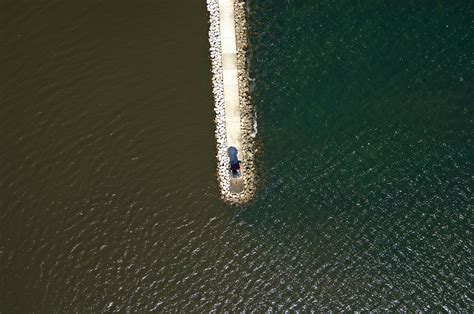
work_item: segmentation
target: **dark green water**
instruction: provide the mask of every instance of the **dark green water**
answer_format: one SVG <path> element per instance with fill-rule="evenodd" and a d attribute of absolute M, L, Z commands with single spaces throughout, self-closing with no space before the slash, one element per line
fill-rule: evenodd
<path fill-rule="evenodd" d="M 258 114 L 261 184 L 255 202 L 240 208 L 229 208 L 219 198 L 215 174 L 216 162 L 206 15 L 204 1 L 131 1 L 71 2 L 53 0 L 29 1 L 0 0 L 0 120 L 0 313 L 27 312 L 182 311 L 298 309 L 303 310 L 473 310 L 473 156 L 472 152 L 474 83 L 473 78 L 473 4 L 469 1 L 248 1 L 250 12 L 252 93 Z"/>
<path fill-rule="evenodd" d="M 277 304 L 316 305 L 329 308 L 377 308 L 472 309 L 473 300 L 472 219 L 472 197 L 473 167 L 472 139 L 474 128 L 473 49 L 472 45 L 474 6 L 470 1 L 443 2 L 434 1 L 250 1 L 251 47 L 251 75 L 255 80 L 253 94 L 260 120 L 260 137 L 264 148 L 263 159 L 266 185 L 257 201 L 242 216 L 263 226 L 269 242 L 281 241 L 274 254 L 287 256 L 275 262 L 280 284 L 268 297 Z"/>

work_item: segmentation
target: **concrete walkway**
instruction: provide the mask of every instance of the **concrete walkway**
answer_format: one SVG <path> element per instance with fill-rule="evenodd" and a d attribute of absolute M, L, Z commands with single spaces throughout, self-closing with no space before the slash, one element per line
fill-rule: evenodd
<path fill-rule="evenodd" d="M 237 66 L 237 48 L 235 31 L 234 10 L 234 0 L 219 0 L 220 29 L 221 47 L 223 72 L 224 90 L 224 101 L 227 139 L 228 147 L 233 146 L 237 148 L 239 152 L 239 156 L 242 161 L 241 124 L 240 118 L 239 97 L 238 77 Z M 230 178 L 230 189 L 232 193 L 240 193 L 243 189 L 243 179 L 234 179 Z M 241 168 L 243 177 L 243 172 Z"/>

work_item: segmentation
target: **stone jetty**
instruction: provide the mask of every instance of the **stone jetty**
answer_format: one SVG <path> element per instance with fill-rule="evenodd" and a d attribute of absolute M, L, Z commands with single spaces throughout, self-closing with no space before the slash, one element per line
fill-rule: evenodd
<path fill-rule="evenodd" d="M 254 114 L 249 93 L 246 50 L 248 46 L 246 19 L 245 2 L 238 0 L 207 0 L 207 8 L 209 12 L 210 27 L 209 31 L 210 53 L 212 68 L 212 82 L 214 98 L 217 150 L 217 175 L 222 198 L 227 202 L 233 204 L 240 204 L 248 202 L 253 196 L 255 192 L 255 143 Z M 236 179 L 229 176 L 229 158 L 226 151 L 231 145 L 238 149 L 241 162 L 241 177 Z"/>

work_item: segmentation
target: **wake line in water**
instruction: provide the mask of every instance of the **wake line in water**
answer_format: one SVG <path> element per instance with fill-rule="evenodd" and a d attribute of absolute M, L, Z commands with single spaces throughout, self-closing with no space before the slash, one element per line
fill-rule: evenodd
<path fill-rule="evenodd" d="M 253 127 L 251 135 L 252 138 L 255 138 L 258 132 L 257 127 L 257 115 L 256 111 L 254 116 L 253 123 Z"/>

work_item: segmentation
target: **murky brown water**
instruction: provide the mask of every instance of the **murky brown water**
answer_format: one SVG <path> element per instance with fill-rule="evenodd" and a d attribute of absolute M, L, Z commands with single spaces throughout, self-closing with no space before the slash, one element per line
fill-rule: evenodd
<path fill-rule="evenodd" d="M 0 186 L 0 311 L 100 310 L 108 306 L 124 309 L 144 309 L 153 307 L 173 291 L 162 284 L 178 274 L 170 263 L 178 253 L 187 254 L 189 249 L 200 244 L 188 242 L 187 223 L 206 224 L 213 215 L 204 209 L 222 205 L 218 199 L 215 171 L 212 99 L 210 90 L 206 8 L 202 1 L 168 1 L 161 1 L 52 1 L 1 1 L 0 12 L 2 46 L 0 50 L 1 69 Z M 198 198 L 200 202 L 199 211 L 194 205 Z"/>

